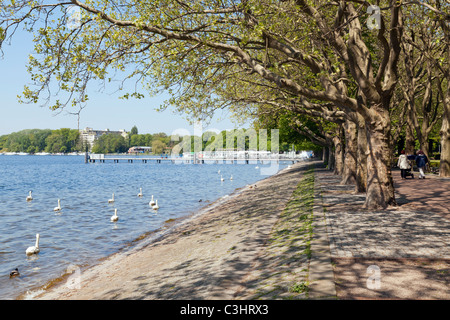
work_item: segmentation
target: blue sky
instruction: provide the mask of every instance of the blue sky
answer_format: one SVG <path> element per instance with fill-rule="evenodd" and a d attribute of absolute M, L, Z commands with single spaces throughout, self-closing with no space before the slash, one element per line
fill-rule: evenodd
<path fill-rule="evenodd" d="M 26 69 L 26 64 L 33 47 L 31 35 L 20 32 L 15 35 L 11 46 L 5 44 L 3 49 L 4 55 L 0 62 L 0 136 L 25 129 L 42 129 L 77 128 L 77 117 L 64 111 L 59 114 L 37 104 L 20 104 L 17 98 L 22 92 L 24 84 L 30 84 L 30 77 Z M 115 87 L 106 88 L 105 93 L 90 93 L 87 107 L 81 112 L 80 129 L 87 127 L 101 130 L 107 128 L 111 130 L 125 129 L 129 131 L 135 124 L 140 133 L 151 133 L 164 132 L 170 134 L 178 129 L 186 129 L 193 134 L 194 128 L 181 115 L 175 114 L 170 109 L 160 113 L 155 110 L 164 100 L 164 96 L 142 99 L 119 100 L 117 95 L 108 94 L 115 91 Z M 209 129 L 228 130 L 236 127 L 233 122 L 228 119 L 227 111 L 218 113 L 208 126 L 203 131 Z"/>

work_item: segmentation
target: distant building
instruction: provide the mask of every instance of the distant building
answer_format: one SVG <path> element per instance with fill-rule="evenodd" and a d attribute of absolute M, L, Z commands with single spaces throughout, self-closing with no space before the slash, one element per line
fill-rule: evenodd
<path fill-rule="evenodd" d="M 150 152 L 152 151 L 152 147 L 142 146 L 136 146 L 129 148 L 128 153 L 141 153 Z"/>
<path fill-rule="evenodd" d="M 124 129 L 117 131 L 110 131 L 109 129 L 101 130 L 94 130 L 91 128 L 87 127 L 84 129 L 80 130 L 80 138 L 83 143 L 88 145 L 91 150 L 96 140 L 103 135 L 108 134 L 117 134 L 122 136 L 126 139 L 128 139 L 128 134 Z"/>

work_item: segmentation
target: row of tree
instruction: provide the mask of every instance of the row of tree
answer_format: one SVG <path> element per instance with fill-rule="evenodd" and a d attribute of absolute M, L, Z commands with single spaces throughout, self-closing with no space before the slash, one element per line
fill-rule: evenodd
<path fill-rule="evenodd" d="M 218 133 L 212 132 L 204 132 L 202 136 L 186 135 L 168 135 L 164 133 L 148 134 L 139 134 L 136 127 L 132 127 L 127 139 L 118 134 L 104 134 L 94 142 L 91 152 L 96 153 L 126 153 L 131 146 L 147 146 L 152 147 L 152 154 L 173 153 L 177 145 L 176 152 L 217 151 L 226 149 L 253 150 L 271 150 L 274 146 L 277 151 L 304 150 L 313 150 L 318 151 L 318 147 L 308 141 L 301 135 L 286 127 L 277 134 L 276 141 L 273 145 L 270 129 L 262 141 L 260 137 L 260 133 L 253 129 L 224 130 Z M 42 129 L 28 129 L 6 135 L 0 136 L 0 152 L 24 152 L 32 154 L 40 152 L 59 153 L 82 152 L 86 151 L 86 145 L 81 141 L 79 131 L 74 129 L 63 128 L 58 130 Z"/>
<path fill-rule="evenodd" d="M 145 146 L 152 147 L 152 152 L 156 154 L 162 154 L 170 145 L 170 138 L 166 133 L 144 134 L 139 134 L 137 126 L 133 126 L 128 135 L 128 139 L 126 139 L 120 135 L 108 134 L 103 135 L 96 140 L 91 151 L 95 153 L 122 153 L 127 152 L 130 147 L 139 146 Z"/>
<path fill-rule="evenodd" d="M 34 30 L 36 54 L 30 58 L 29 69 L 36 86 L 32 88 L 25 87 L 22 101 L 37 102 L 53 83 L 67 93 L 67 100 L 45 101 L 56 109 L 85 103 L 88 83 L 98 80 L 107 83 L 111 81 L 111 70 L 126 71 L 125 80 L 134 78 L 144 84 L 151 95 L 162 89 L 173 95 L 161 108 L 171 105 L 197 121 L 211 117 L 215 110 L 226 108 L 239 119 L 256 118 L 261 125 L 267 122 L 276 126 L 287 124 L 294 130 L 307 136 L 326 150 L 329 165 L 343 177 L 342 183 L 355 183 L 357 191 L 366 192 L 365 208 L 376 209 L 396 204 L 391 169 L 392 158 L 395 144 L 402 136 L 409 153 L 417 140 L 421 149 L 428 153 L 428 139 L 434 130 L 439 131 L 441 148 L 440 176 L 450 176 L 450 5 L 448 0 L 411 1 L 377 0 L 374 6 L 366 1 L 354 0 L 308 0 L 184 1 L 121 1 L 120 7 L 109 1 L 84 2 L 77 0 L 52 4 L 40 0 L 3 2 L 0 8 L 0 40 L 12 37 L 17 26 L 25 22 L 28 30 Z M 74 5 L 81 17 L 75 27 L 67 27 L 71 17 L 67 8 Z M 124 97 L 142 98 L 145 93 L 129 91 Z"/>
<path fill-rule="evenodd" d="M 0 136 L 0 151 L 9 152 L 24 152 L 32 154 L 40 152 L 57 153 L 68 153 L 82 150 L 82 146 L 79 139 L 79 131 L 73 129 L 63 128 L 57 130 L 43 129 L 28 129 L 6 135 Z"/>
<path fill-rule="evenodd" d="M 80 138 L 80 130 L 65 128 L 55 130 L 45 129 L 28 129 L 1 136 L 0 137 L 0 152 L 24 152 L 32 154 L 40 152 L 57 153 L 84 152 L 89 147 Z M 175 144 L 170 142 L 171 138 L 164 133 L 148 134 L 139 134 L 135 133 L 126 139 L 122 136 L 117 134 L 105 134 L 95 141 L 91 151 L 95 153 L 126 153 L 131 146 L 153 146 L 154 153 L 162 153 L 169 147 Z"/>
<path fill-rule="evenodd" d="M 95 142 L 92 152 L 97 153 L 119 153 L 126 152 L 129 147 L 138 146 L 143 146 L 152 147 L 152 154 L 173 153 L 179 153 L 201 151 L 217 151 L 230 149 L 239 150 L 266 150 L 270 151 L 274 148 L 274 150 L 284 152 L 294 150 L 298 151 L 305 150 L 319 151 L 321 148 L 307 140 L 304 136 L 294 131 L 286 125 L 282 130 L 278 130 L 277 135 L 272 142 L 271 130 L 266 130 L 262 132 L 264 136 L 260 136 L 261 132 L 254 129 L 244 129 L 224 130 L 220 132 L 206 132 L 201 134 L 201 136 L 188 134 L 184 135 L 177 134 L 169 135 L 164 133 L 148 134 L 139 134 L 137 128 L 133 127 L 129 134 L 128 143 L 125 138 L 119 135 L 103 135 Z"/>

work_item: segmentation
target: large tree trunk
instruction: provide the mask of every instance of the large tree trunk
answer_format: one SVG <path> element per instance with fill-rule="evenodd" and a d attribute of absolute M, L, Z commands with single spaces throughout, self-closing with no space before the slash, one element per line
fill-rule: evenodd
<path fill-rule="evenodd" d="M 410 93 L 412 89 L 409 89 L 406 96 L 407 98 L 407 102 L 405 107 L 407 108 L 406 116 L 405 139 L 405 145 L 404 149 L 406 154 L 408 155 L 410 154 L 414 154 L 415 150 L 415 139 L 414 120 L 413 120 L 415 109 L 413 105 L 415 103 L 414 96 L 414 92 Z"/>
<path fill-rule="evenodd" d="M 326 132 L 325 137 L 327 148 L 327 169 L 331 171 L 332 170 L 334 170 L 335 162 L 335 157 L 333 143 L 332 135 L 327 133 Z"/>
<path fill-rule="evenodd" d="M 412 123 L 413 122 L 407 121 L 407 124 L 405 130 L 406 134 L 405 139 L 405 153 L 408 154 L 414 154 L 415 148 L 415 142 L 414 131 Z"/>
<path fill-rule="evenodd" d="M 356 185 L 355 192 L 358 193 L 366 192 L 367 188 L 367 154 L 368 148 L 366 131 L 366 127 L 364 119 L 360 115 L 358 120 L 357 145 L 357 164 L 356 181 Z"/>
<path fill-rule="evenodd" d="M 444 33 L 446 44 L 447 68 L 445 73 L 446 85 L 446 91 L 444 92 L 440 84 L 439 87 L 440 94 L 443 98 L 443 117 L 442 124 L 440 132 L 441 140 L 441 148 L 440 167 L 439 171 L 441 177 L 450 177 L 450 70 L 449 66 L 450 60 L 450 28 L 446 19 L 439 22 Z"/>
<path fill-rule="evenodd" d="M 343 167 L 341 184 L 347 185 L 356 183 L 357 161 L 357 127 L 355 123 L 347 119 L 344 124 L 345 144 L 344 164 Z"/>
<path fill-rule="evenodd" d="M 450 95 L 448 95 L 444 104 L 444 114 L 441 128 L 440 132 L 441 142 L 440 140 L 441 146 L 440 164 L 439 175 L 442 177 L 450 177 Z M 450 88 L 450 83 L 449 86 Z"/>
<path fill-rule="evenodd" d="M 420 136 L 422 137 L 419 140 L 420 148 L 429 159 L 429 143 L 428 134 Z"/>
<path fill-rule="evenodd" d="M 366 121 L 366 128 L 368 148 L 367 169 L 367 183 L 366 200 L 363 206 L 369 210 L 383 209 L 396 204 L 391 169 L 390 120 L 390 103 L 398 80 L 397 73 L 397 67 L 401 49 L 400 44 L 402 40 L 403 22 L 400 1 L 389 0 L 390 15 L 389 17 L 390 25 L 386 25 L 382 16 L 378 36 L 381 41 L 380 52 L 383 56 L 381 65 L 377 66 L 373 62 L 371 54 L 367 44 L 367 40 L 363 40 L 363 28 L 359 20 L 360 12 L 354 8 L 352 2 L 338 1 L 343 15 L 346 9 L 350 13 L 348 23 L 349 35 L 347 51 L 348 55 L 342 54 L 352 75 L 359 87 L 361 95 L 365 103 L 358 107 L 358 112 Z M 387 32 L 389 33 L 389 40 L 384 37 Z"/>
<path fill-rule="evenodd" d="M 367 160 L 367 169 L 368 173 L 367 178 L 367 192 L 364 207 L 371 210 L 378 209 L 384 209 L 391 205 L 396 205 L 391 168 L 391 161 L 390 134 L 390 123 L 387 121 L 383 121 L 379 121 L 370 123 L 367 124 L 367 139 L 369 152 Z"/>
<path fill-rule="evenodd" d="M 330 171 L 334 170 L 335 166 L 335 153 L 333 147 L 330 145 L 328 148 L 329 152 L 328 153 L 328 168 Z"/>
<path fill-rule="evenodd" d="M 334 146 L 334 158 L 335 156 L 334 163 L 334 174 L 338 175 L 342 175 L 343 169 L 344 157 L 343 159 L 344 151 L 343 153 L 342 134 L 342 129 L 340 128 L 337 135 L 335 135 L 332 139 Z"/>
<path fill-rule="evenodd" d="M 323 148 L 323 152 L 322 159 L 325 166 L 328 166 L 329 156 L 329 148 L 328 146 L 324 146 Z"/>
<path fill-rule="evenodd" d="M 407 115 L 406 142 L 406 153 L 411 154 L 415 145 L 414 132 L 415 132 L 421 149 L 428 158 L 429 156 L 429 135 L 438 118 L 437 115 L 438 101 L 434 109 L 432 105 L 433 97 L 433 92 L 432 88 L 433 82 L 433 71 L 429 63 L 427 61 L 427 70 L 428 78 L 425 84 L 426 89 L 420 101 L 421 107 L 421 117 L 422 121 L 420 124 L 416 104 L 420 103 L 416 96 L 418 91 L 415 84 L 417 79 L 412 77 L 412 71 L 409 72 L 411 80 L 409 85 L 408 92 L 406 93 L 408 109 Z M 436 100 L 439 100 L 438 96 Z"/>

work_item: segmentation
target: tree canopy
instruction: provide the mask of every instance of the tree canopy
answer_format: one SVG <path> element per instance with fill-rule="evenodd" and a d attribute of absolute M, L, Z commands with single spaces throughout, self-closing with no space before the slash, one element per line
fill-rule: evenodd
<path fill-rule="evenodd" d="M 126 1 L 74 0 L 56 3 L 37 1 L 3 1 L 0 7 L 0 45 L 12 37 L 17 27 L 22 26 L 34 34 L 35 49 L 28 66 L 34 86 L 25 86 L 22 101 L 37 102 L 42 101 L 54 110 L 86 103 L 88 83 L 99 81 L 106 85 L 116 80 L 136 82 L 135 92 L 124 92 L 123 98 L 140 98 L 164 90 L 172 95 L 161 108 L 171 105 L 194 121 L 208 119 L 216 109 L 227 108 L 238 120 L 250 117 L 259 120 L 277 116 L 277 125 L 288 126 L 330 149 L 334 155 L 337 173 L 347 175 L 342 181 L 355 181 L 367 194 L 365 208 L 378 208 L 396 204 L 391 171 L 393 139 L 404 133 L 393 125 L 396 121 L 413 126 L 422 148 L 432 127 L 441 120 L 441 175 L 450 175 L 450 61 L 449 0 L 410 1 L 378 0 L 374 6 L 365 1 L 292 0 L 200 1 Z M 399 85 L 402 81 L 409 87 L 403 97 Z M 57 95 L 51 95 L 53 85 L 58 88 Z M 412 85 L 415 77 L 418 85 Z"/>
<path fill-rule="evenodd" d="M 59 153 L 67 153 L 77 151 L 81 151 L 81 146 L 79 142 L 79 131 L 77 130 L 66 128 L 54 130 L 46 129 L 28 129 L 6 135 L 0 137 L 0 150 L 11 152 L 22 152 L 31 153 L 31 154 L 40 152 Z"/>

